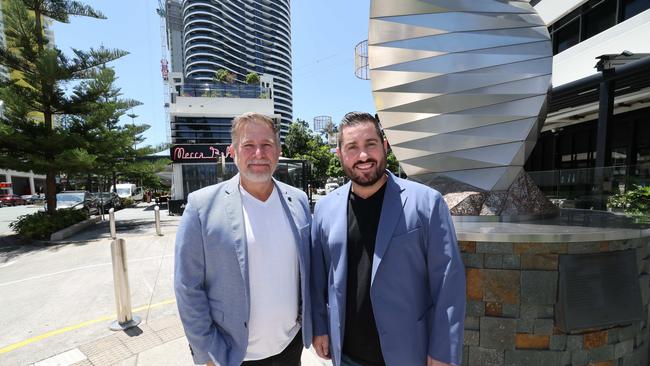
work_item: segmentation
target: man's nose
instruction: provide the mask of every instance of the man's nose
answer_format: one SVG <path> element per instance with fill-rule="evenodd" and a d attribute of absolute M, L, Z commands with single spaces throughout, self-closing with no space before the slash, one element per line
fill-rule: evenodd
<path fill-rule="evenodd" d="M 365 149 L 361 149 L 359 156 L 360 159 L 363 160 L 367 159 L 369 155 L 368 154 Z"/>
<path fill-rule="evenodd" d="M 263 155 L 263 147 L 261 146 L 256 146 L 255 151 L 255 156 L 258 157 L 262 157 Z"/>

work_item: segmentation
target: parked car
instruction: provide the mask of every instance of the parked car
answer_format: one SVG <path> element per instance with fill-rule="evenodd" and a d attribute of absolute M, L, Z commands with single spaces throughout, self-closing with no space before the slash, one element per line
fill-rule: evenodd
<path fill-rule="evenodd" d="M 155 197 L 155 203 L 158 204 L 167 203 L 171 198 L 171 196 L 167 195 L 162 195 Z"/>
<path fill-rule="evenodd" d="M 56 194 L 57 205 L 57 209 L 71 208 L 74 209 L 82 209 L 86 210 L 90 214 L 99 214 L 99 203 L 96 197 L 93 196 L 90 192 L 86 191 L 67 191 Z"/>
<path fill-rule="evenodd" d="M 326 189 L 321 187 L 316 189 L 316 194 L 321 195 L 325 195 L 326 193 Z"/>
<path fill-rule="evenodd" d="M 339 184 L 337 183 L 326 183 L 325 188 L 326 194 L 328 194 L 335 190 L 335 189 L 339 188 Z"/>
<path fill-rule="evenodd" d="M 23 198 L 27 203 L 28 204 L 33 204 L 42 202 L 44 199 L 44 195 L 34 194 L 32 195 L 22 195 L 21 198 Z"/>
<path fill-rule="evenodd" d="M 144 197 L 144 193 L 142 187 L 138 187 L 134 184 L 130 183 L 122 183 L 115 186 L 117 194 L 121 198 L 129 198 L 137 202 L 142 201 Z M 111 191 L 114 191 L 114 187 L 111 185 Z"/>
<path fill-rule="evenodd" d="M 9 206 L 24 205 L 27 203 L 24 199 L 17 195 L 13 194 L 0 194 L 0 200 L 5 206 Z"/>
<path fill-rule="evenodd" d="M 111 208 L 117 210 L 122 208 L 121 198 L 114 192 L 94 192 L 93 195 L 97 198 L 99 207 L 102 208 L 103 206 L 103 211 L 106 212 Z"/>

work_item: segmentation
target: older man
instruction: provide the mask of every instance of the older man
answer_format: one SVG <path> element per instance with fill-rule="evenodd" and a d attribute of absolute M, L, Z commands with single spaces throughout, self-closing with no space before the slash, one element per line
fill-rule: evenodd
<path fill-rule="evenodd" d="M 351 181 L 319 201 L 315 209 L 312 228 L 312 301 L 314 334 L 313 345 L 319 356 L 333 359 L 336 366 L 418 366 L 460 365 L 461 359 L 465 298 L 465 275 L 449 211 L 440 194 L 429 187 L 396 177 L 387 171 L 386 145 L 377 120 L 368 113 L 352 112 L 345 116 L 339 127 L 340 132 L 337 153 L 344 171 Z"/>
<path fill-rule="evenodd" d="M 231 149 L 240 174 L 225 182 L 190 193 L 179 228 L 176 241 L 175 289 L 179 312 L 196 363 L 229 366 L 241 365 L 262 366 L 299 365 L 303 346 L 310 344 L 311 335 L 309 307 L 309 269 L 310 211 L 305 192 L 272 179 L 281 151 L 276 128 L 272 120 L 262 114 L 248 113 L 233 119 Z"/>

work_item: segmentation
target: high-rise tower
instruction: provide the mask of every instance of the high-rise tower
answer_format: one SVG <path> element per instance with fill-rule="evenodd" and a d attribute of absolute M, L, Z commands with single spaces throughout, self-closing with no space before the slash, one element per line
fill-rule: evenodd
<path fill-rule="evenodd" d="M 292 82 L 291 59 L 290 0 L 231 0 L 227 1 L 205 0 L 184 0 L 182 4 L 183 34 L 183 58 L 185 79 L 212 81 L 217 70 L 224 69 L 234 74 L 239 81 L 243 82 L 246 75 L 252 72 L 272 78 L 272 96 L 275 113 L 281 116 L 280 134 L 283 141 L 292 120 Z"/>

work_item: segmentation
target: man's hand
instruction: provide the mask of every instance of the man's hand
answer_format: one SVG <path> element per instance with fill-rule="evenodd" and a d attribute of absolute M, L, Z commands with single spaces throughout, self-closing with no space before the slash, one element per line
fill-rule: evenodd
<path fill-rule="evenodd" d="M 324 359 L 332 359 L 329 350 L 329 339 L 328 335 L 321 335 L 319 336 L 314 336 L 312 343 L 316 352 L 318 356 Z"/>
<path fill-rule="evenodd" d="M 209 362 L 205 365 L 208 366 L 215 366 L 215 364 L 211 361 L 207 361 Z"/>
<path fill-rule="evenodd" d="M 427 366 L 450 366 L 450 364 L 445 363 L 432 359 L 429 355 L 427 358 Z"/>

